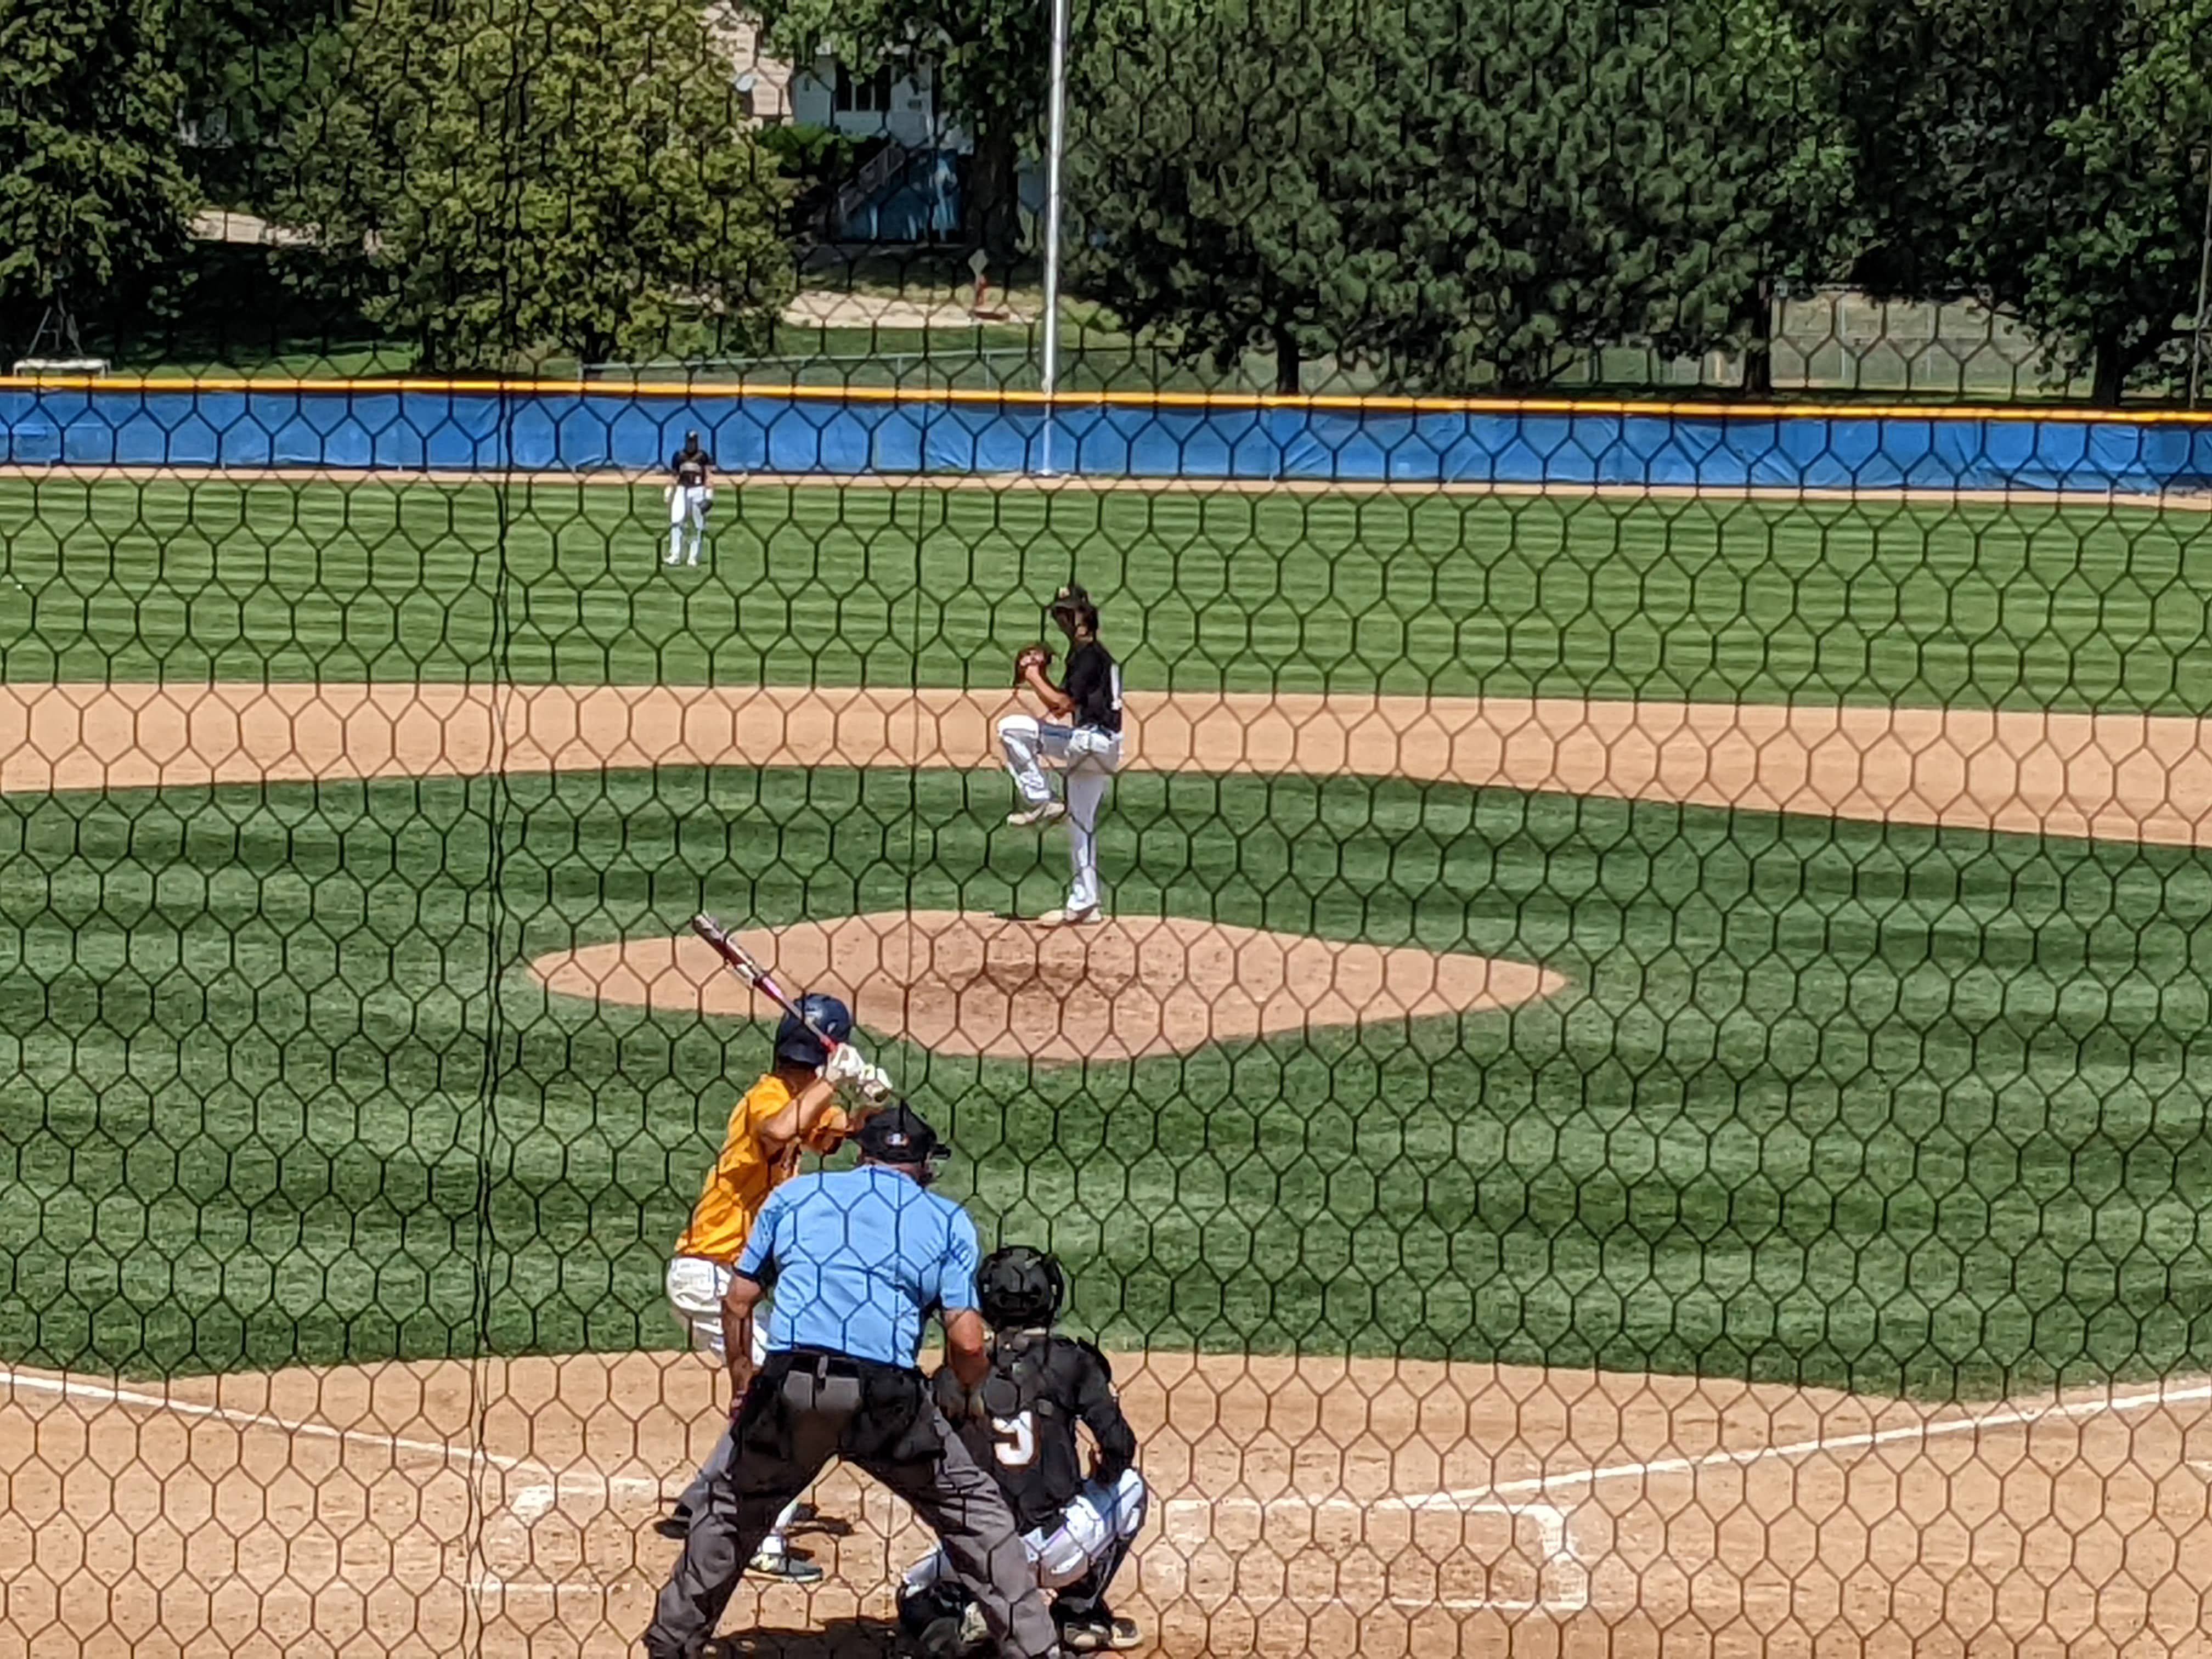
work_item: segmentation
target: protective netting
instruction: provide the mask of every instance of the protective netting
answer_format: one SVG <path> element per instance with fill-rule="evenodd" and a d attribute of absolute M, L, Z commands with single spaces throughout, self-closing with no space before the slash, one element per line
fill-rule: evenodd
<path fill-rule="evenodd" d="M 714 916 L 785 986 L 848 1001 L 862 1044 L 956 1149 L 939 1183 L 994 1245 L 1048 1249 L 1066 1274 L 1065 1328 L 1109 1355 L 1148 1502 L 1107 1601 L 1146 1650 L 1182 1656 L 2194 1653 L 2212 1596 L 2212 1141 L 2205 1128 L 2212 961 L 2212 423 L 2192 415 L 2212 26 L 2202 1 L 1854 14 L 1755 3 L 1077 7 L 1070 52 L 1058 398 L 1041 399 L 1048 7 L 775 4 L 766 17 L 662 0 L 379 0 L 309 7 L 71 1 L 0 23 L 31 72 L 0 127 L 0 319 L 15 368 L 0 405 L 0 1656 L 561 1655 L 635 1651 L 678 1551 L 666 1523 L 726 1418 L 711 1261 L 678 1245 L 780 1016 L 691 926 Z M 931 1542 L 906 1506 L 841 1466 L 812 1486 L 781 1576 L 748 1576 L 724 1621 L 735 1651 L 832 1656 L 893 1650 L 896 1588 Z M 1071 582 L 1093 602 L 1109 677 L 1050 610 Z"/>

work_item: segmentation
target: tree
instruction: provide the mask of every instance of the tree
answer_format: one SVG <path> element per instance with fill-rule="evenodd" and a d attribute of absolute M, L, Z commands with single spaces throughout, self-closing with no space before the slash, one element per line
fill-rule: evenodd
<path fill-rule="evenodd" d="M 28 328 L 48 305 L 122 301 L 155 279 L 182 248 L 193 197 L 178 158 L 175 119 L 179 81 L 168 65 L 170 13 L 163 0 L 9 0 L 0 7 L 0 59 L 8 64 L 9 96 L 0 101 L 0 305 L 11 337 Z"/>
<path fill-rule="evenodd" d="M 2194 311 L 2201 255 L 2207 148 L 2212 148 L 2212 0 L 2125 0 L 2117 31 L 2123 41 L 2117 72 L 2101 95 L 2078 113 L 2053 123 L 2052 132 L 2063 149 L 2060 196 L 2071 208 L 2027 262 L 2017 309 L 2028 325 L 2053 346 L 2062 363 L 2091 366 L 2096 401 L 2116 405 L 2128 385 L 2151 371 L 2163 375 L 2180 369 L 2183 315 Z"/>
<path fill-rule="evenodd" d="M 174 59 L 182 81 L 179 108 L 192 135 L 182 158 L 204 193 L 228 206 L 251 207 L 265 185 L 259 163 L 266 149 L 277 142 L 288 117 L 319 94 L 309 77 L 334 64 L 333 55 L 316 49 L 319 40 L 343 26 L 343 0 L 191 0 L 179 8 L 174 36 Z"/>
<path fill-rule="evenodd" d="M 713 49 L 702 14 L 684 0 L 380 0 L 328 43 L 343 68 L 314 78 L 324 96 L 287 134 L 285 219 L 311 233 L 323 271 L 356 289 L 367 315 L 419 340 L 426 364 L 445 368 L 501 366 L 520 353 L 555 347 L 590 362 L 662 344 L 672 323 L 696 315 L 741 337 L 766 324 L 793 290 L 792 260 L 778 228 L 789 187 L 742 119 L 729 64 Z"/>
<path fill-rule="evenodd" d="M 1808 0 L 1811 15 L 1801 15 L 1789 0 L 1723 0 L 1717 9 L 1718 112 L 1714 131 L 1729 149 L 1728 170 L 1744 180 L 1744 224 L 1753 240 L 1756 271 L 1730 319 L 1728 343 L 1742 352 L 1744 392 L 1760 398 L 1772 393 L 1771 338 L 1779 289 L 1832 282 L 1844 274 L 1866 234 L 1850 129 L 1841 112 L 1845 90 L 1835 48 L 1847 21 L 1826 0 Z"/>
<path fill-rule="evenodd" d="M 1158 0 L 1140 25 L 1087 45 L 1072 103 L 1066 191 L 1074 212 L 1066 239 L 1072 283 L 1109 305 L 1129 328 L 1154 336 L 1177 358 L 1229 368 L 1249 348 L 1274 352 L 1278 392 L 1296 393 L 1304 358 L 1347 349 L 1346 272 L 1351 252 L 1336 193 L 1338 161 L 1352 137 L 1340 100 L 1329 96 L 1332 67 L 1356 47 L 1349 7 L 1319 8 L 1301 17 L 1288 5 L 1209 8 L 1200 0 Z"/>
<path fill-rule="evenodd" d="M 1773 52 L 1775 22 L 1755 16 L 1753 0 L 1240 0 L 1219 7 L 1157 0 L 1146 24 L 1087 58 L 1074 193 L 1082 227 L 1076 266 L 1086 290 L 1188 359 L 1273 345 L 1282 387 L 1292 387 L 1297 355 L 1327 350 L 1376 362 L 1392 383 L 1412 389 L 1541 386 L 1604 344 L 1637 341 L 1675 356 L 1741 340 L 1747 302 L 1798 239 L 1788 204 L 1844 176 L 1817 108 L 1802 121 L 1789 117 L 1805 100 L 1788 82 L 1797 56 Z"/>
<path fill-rule="evenodd" d="M 937 0 L 763 0 L 760 9 L 775 48 L 800 64 L 812 62 L 818 49 L 827 49 L 857 75 L 887 66 L 901 75 L 925 66 L 932 74 L 939 106 L 965 130 L 975 147 L 962 198 L 968 239 L 1002 263 L 1012 260 L 1018 240 L 1017 175 L 1020 147 L 1040 132 L 1047 94 L 1049 33 L 1048 0 L 975 0 L 948 6 Z"/>
<path fill-rule="evenodd" d="M 1862 10 L 1842 72 L 1871 232 L 1859 280 L 1882 297 L 1936 301 L 1970 297 L 2027 325 L 2063 374 L 2088 369 L 2098 403 L 2117 404 L 2130 380 L 2156 371 L 2179 314 L 2191 307 L 2202 208 L 2202 172 L 2191 178 L 2189 149 L 2212 137 L 2205 85 L 2212 70 L 2212 10 L 2198 0 L 1854 0 Z"/>

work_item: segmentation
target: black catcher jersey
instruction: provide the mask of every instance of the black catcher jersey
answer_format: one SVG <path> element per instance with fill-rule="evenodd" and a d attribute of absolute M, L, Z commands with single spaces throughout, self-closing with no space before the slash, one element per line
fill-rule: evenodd
<path fill-rule="evenodd" d="M 1111 1482 L 1133 1463 L 1137 1443 L 1112 1388 L 1111 1369 L 1102 1352 L 1087 1342 L 1040 1332 L 1003 1333 L 994 1340 L 991 1377 L 985 1386 L 988 1419 L 964 1423 L 959 1431 L 971 1455 L 997 1479 L 1023 1532 L 1053 1524 L 1087 1479 L 1076 1433 L 1079 1424 L 1088 1429 L 1099 1450 L 1098 1479 Z"/>

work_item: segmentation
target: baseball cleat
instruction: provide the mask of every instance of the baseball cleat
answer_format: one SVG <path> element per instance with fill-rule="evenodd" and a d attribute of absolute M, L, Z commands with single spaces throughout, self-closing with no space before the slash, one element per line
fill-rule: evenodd
<path fill-rule="evenodd" d="M 1068 1653 L 1087 1653 L 1127 1650 L 1142 1644 L 1141 1632 L 1133 1620 L 1111 1615 L 1102 1610 L 1096 1614 L 1062 1623 L 1060 1632 L 1062 1646 Z"/>
<path fill-rule="evenodd" d="M 1050 823 L 1066 816 L 1066 809 L 1064 804 L 1056 799 L 1049 800 L 1010 813 L 1006 821 L 1011 827 L 1027 827 Z"/>
<path fill-rule="evenodd" d="M 749 1565 L 749 1571 L 756 1576 L 777 1579 L 792 1583 L 811 1583 L 824 1577 L 823 1570 L 810 1559 L 787 1550 L 763 1550 L 755 1553 Z"/>
<path fill-rule="evenodd" d="M 679 1502 L 668 1514 L 655 1520 L 652 1524 L 653 1532 L 663 1538 L 680 1541 L 687 1538 L 691 1517 L 688 1510 Z"/>
<path fill-rule="evenodd" d="M 1036 918 L 1037 925 L 1048 927 L 1073 927 L 1095 925 L 1105 921 L 1100 907 L 1095 906 L 1078 908 L 1061 907 L 1047 911 Z"/>

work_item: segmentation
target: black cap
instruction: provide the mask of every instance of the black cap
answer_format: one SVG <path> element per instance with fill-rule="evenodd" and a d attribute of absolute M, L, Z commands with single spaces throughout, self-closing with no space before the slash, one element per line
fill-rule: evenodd
<path fill-rule="evenodd" d="M 864 1119 L 854 1136 L 862 1155 L 878 1162 L 903 1165 L 925 1166 L 942 1160 L 951 1153 L 929 1125 L 910 1107 L 902 1103 L 881 1109 Z"/>

